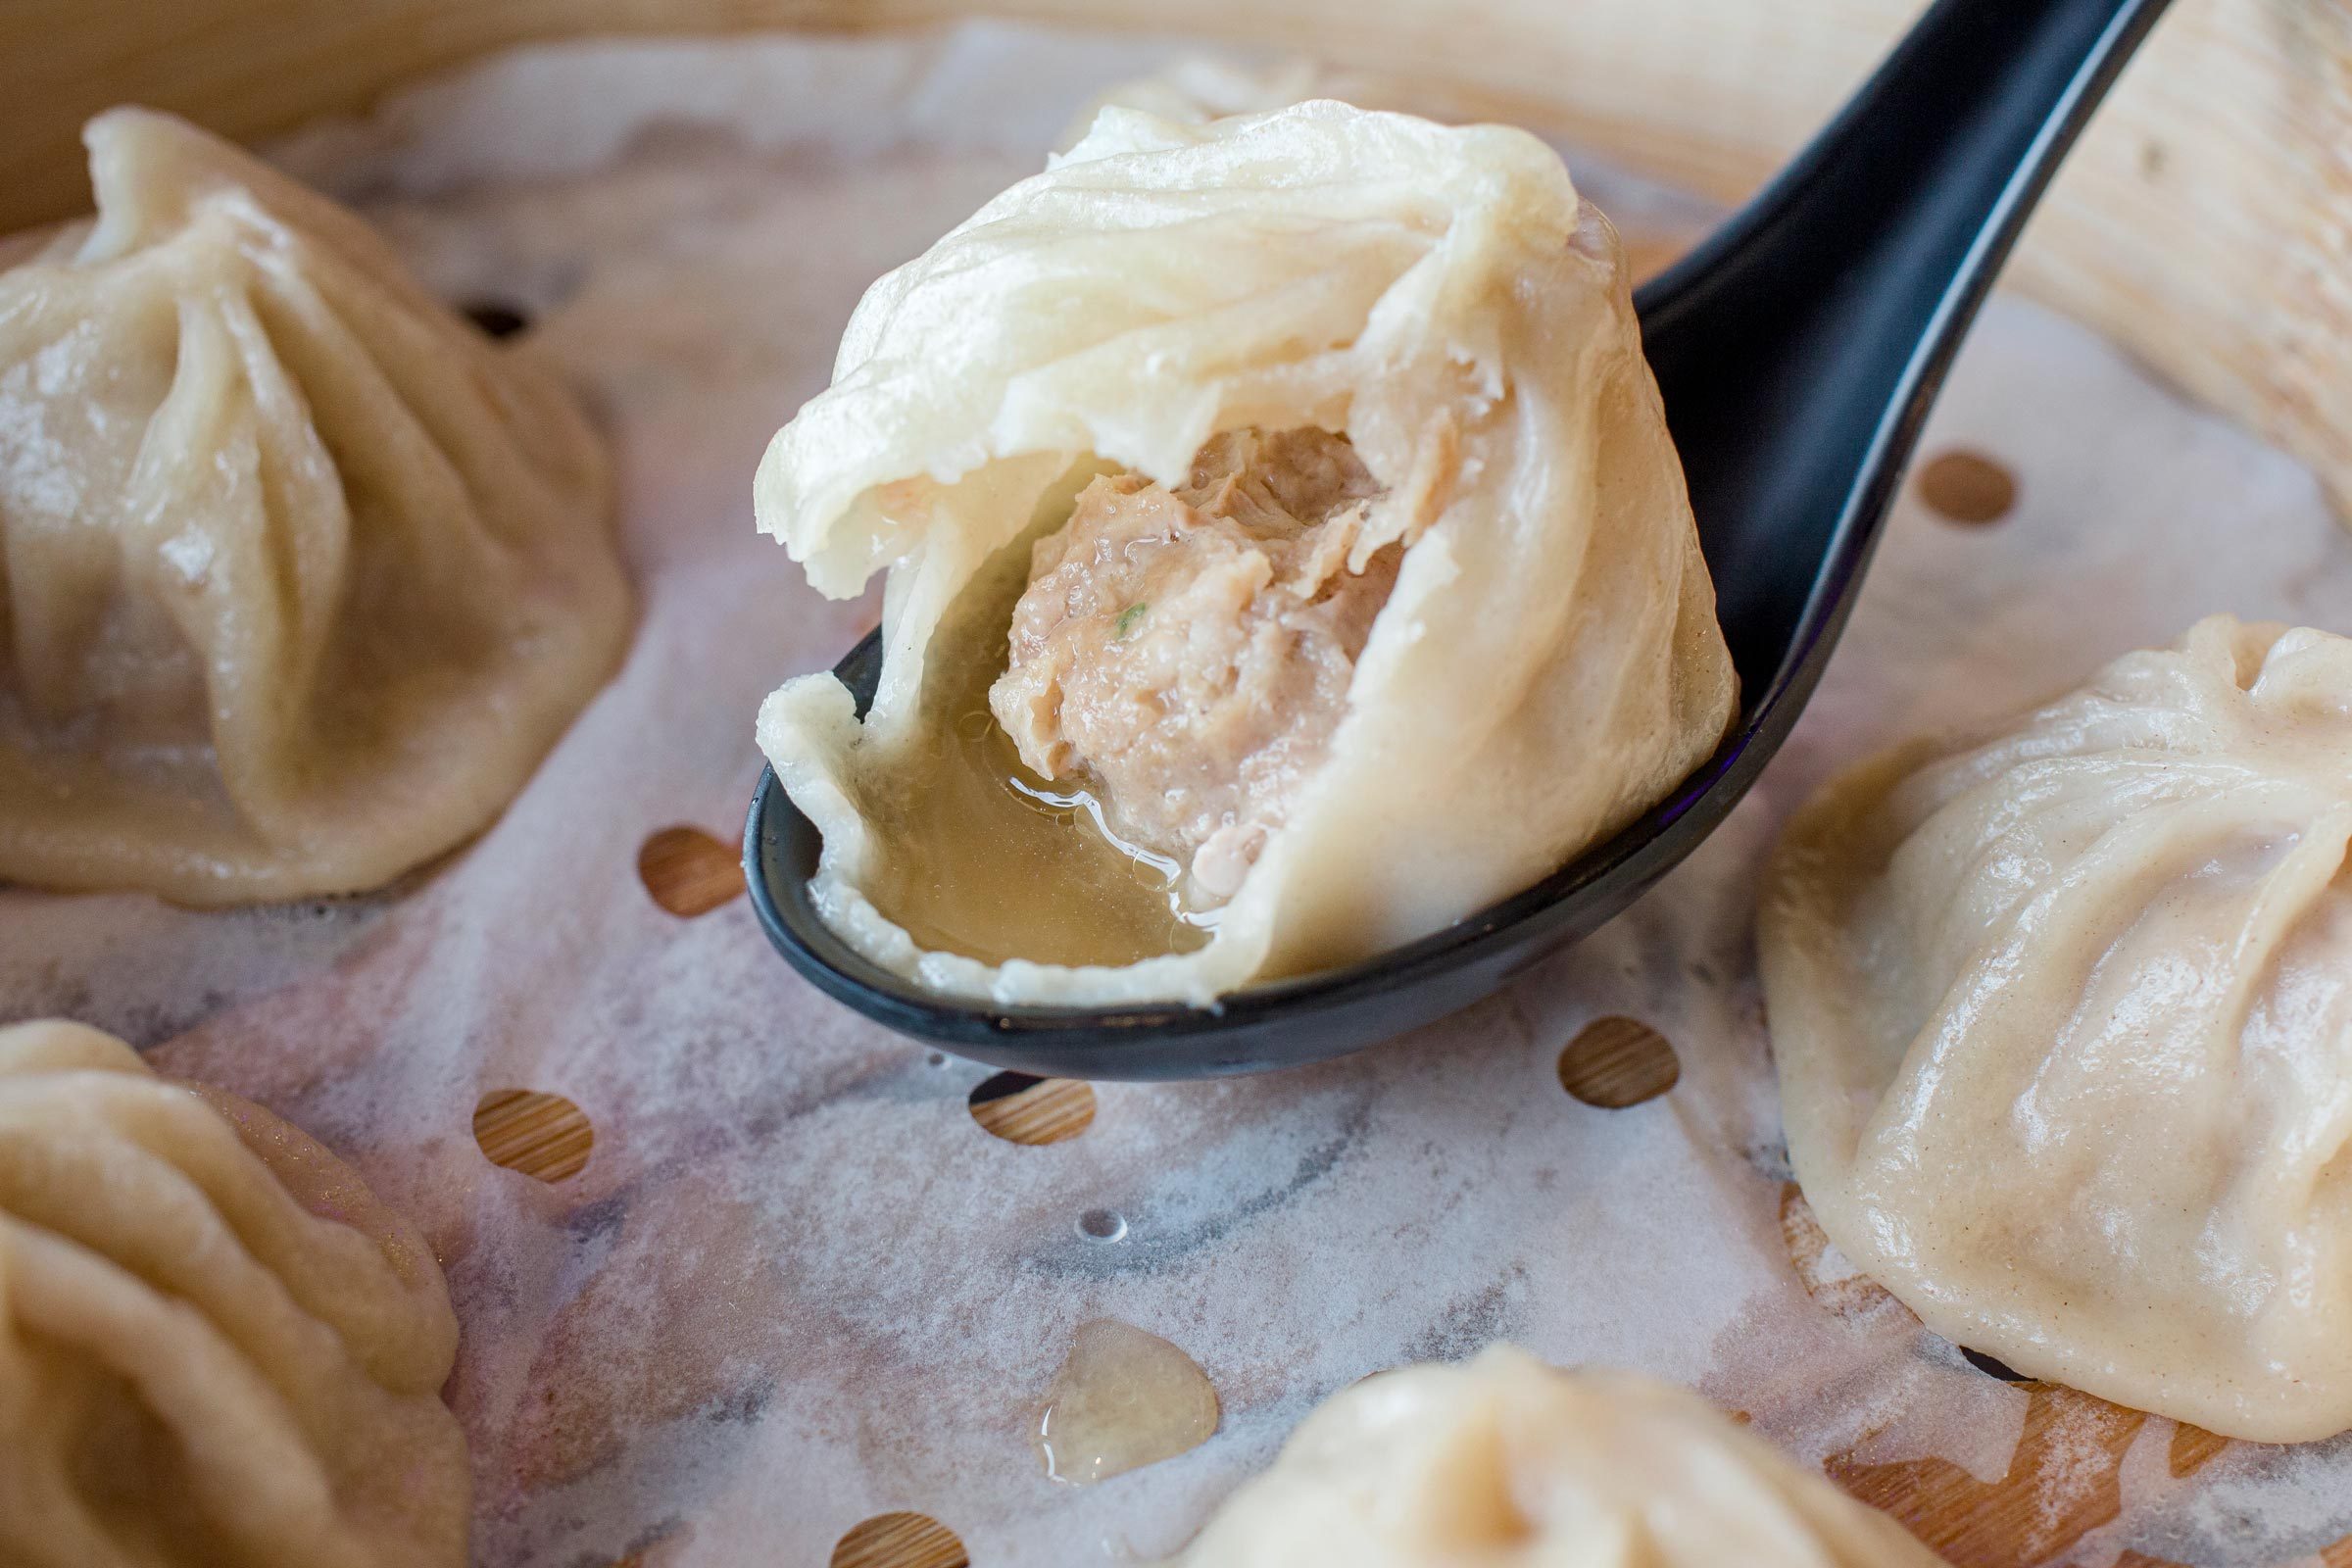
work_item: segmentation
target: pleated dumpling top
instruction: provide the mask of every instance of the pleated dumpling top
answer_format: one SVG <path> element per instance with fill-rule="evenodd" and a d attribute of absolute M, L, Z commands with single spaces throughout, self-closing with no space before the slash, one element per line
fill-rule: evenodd
<path fill-rule="evenodd" d="M 416 1230 L 378 1202 L 350 1169 L 297 1130 L 234 1097 L 159 1080 L 122 1042 L 83 1026 L 44 1022 L 0 1029 L 0 1560 L 16 1568 L 464 1568 L 470 1487 L 464 1435 L 438 1396 L 456 1357 L 457 1329 L 442 1274 Z"/>
<path fill-rule="evenodd" d="M 136 888 L 206 906 L 372 889 L 466 840 L 494 819 L 617 662 L 630 624 L 602 445 L 569 393 L 524 347 L 495 344 L 419 289 L 382 240 L 355 216 L 191 124 L 148 111 L 113 110 L 86 126 L 98 215 L 0 274 L 0 880 L 65 888 Z"/>
<path fill-rule="evenodd" d="M 1907 745 L 1837 780 L 1794 818 L 1767 875 L 1759 946 L 1796 1178 L 1831 1238 L 1939 1333 L 2028 1372 L 2231 1436 L 2273 1443 L 2316 1439 L 2352 1427 L 2352 644 L 2345 637 L 2213 616 L 2169 648 L 2128 654 L 2062 698 L 1988 732 Z"/>
<path fill-rule="evenodd" d="M 1424 1365 L 1379 1374 L 1334 1396 L 1299 1426 L 1268 1470 L 1239 1488 L 1170 1568 L 1285 1568 L 1325 1563 L 1360 1568 L 1935 1568 L 1941 1561 L 1893 1520 L 1847 1496 L 1690 1393 L 1628 1372 L 1554 1369 L 1508 1346 L 1491 1348 L 1466 1365 Z"/>

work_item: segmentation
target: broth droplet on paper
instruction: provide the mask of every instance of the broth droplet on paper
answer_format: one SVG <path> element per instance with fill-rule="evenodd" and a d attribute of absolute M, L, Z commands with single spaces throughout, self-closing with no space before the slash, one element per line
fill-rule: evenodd
<path fill-rule="evenodd" d="M 1222 1409 L 1209 1378 L 1187 1353 L 1166 1340 L 1115 1319 L 1097 1319 L 1079 1325 L 1065 1360 L 1049 1389 L 1040 1416 L 1036 1446 L 1048 1477 L 1070 1486 L 1085 1486 L 1184 1453 L 1203 1443 L 1216 1431 Z"/>

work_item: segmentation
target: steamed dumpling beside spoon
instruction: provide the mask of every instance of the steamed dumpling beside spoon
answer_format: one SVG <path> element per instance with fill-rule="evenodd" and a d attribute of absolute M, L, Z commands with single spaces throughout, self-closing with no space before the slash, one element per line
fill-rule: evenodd
<path fill-rule="evenodd" d="M 1937 1332 L 2030 1373 L 2230 1436 L 2275 1443 L 2323 1438 L 2352 1425 L 2352 638 L 2221 617 L 2200 621 L 2177 646 L 2120 658 L 2074 692 L 1999 729 L 1901 748 L 1836 780 L 1796 816 L 1769 868 L 1759 947 L 1791 1161 L 1829 1237 Z"/>
<path fill-rule="evenodd" d="M 99 216 L 0 273 L 0 880 L 70 889 L 135 888 L 208 906 L 373 889 L 466 840 L 495 818 L 618 661 L 629 629 L 628 597 L 615 555 L 606 455 L 568 390 L 524 348 L 495 344 L 425 294 L 359 218 L 188 123 L 142 110 L 114 110 L 85 127 Z"/>
<path fill-rule="evenodd" d="M 864 956 L 939 991 L 1010 1003 L 1191 1001 L 1360 958 L 1444 926 L 1534 881 L 1650 807 L 1717 747 L 1735 711 L 1736 683 L 1613 232 L 1542 142 L 1501 126 L 1457 127 L 1322 101 L 1196 126 L 1114 107 L 1044 173 L 1013 187 L 866 294 L 845 335 L 832 383 L 777 436 L 758 478 L 758 514 L 827 594 L 850 595 L 887 567 L 883 671 L 866 714 L 831 673 L 792 680 L 763 706 L 759 733 L 783 784 L 825 840 L 813 893 L 825 920 Z"/>

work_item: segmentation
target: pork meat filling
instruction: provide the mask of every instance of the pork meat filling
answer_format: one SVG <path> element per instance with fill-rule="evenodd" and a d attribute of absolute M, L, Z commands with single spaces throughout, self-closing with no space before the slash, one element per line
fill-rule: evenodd
<path fill-rule="evenodd" d="M 1196 897 L 1218 902 L 1234 894 L 1302 782 L 1319 764 L 1344 710 L 1355 662 L 1396 581 L 1402 546 L 1379 548 L 1353 571 L 1348 564 L 1380 489 L 1344 436 L 1305 428 L 1225 432 L 1200 449 L 1188 483 L 1171 490 L 1135 473 L 1098 478 L 1080 496 L 1068 524 L 1035 545 L 1029 584 L 1012 613 L 1007 669 L 990 691 L 990 706 L 1028 766 L 1046 778 L 1090 786 L 1120 836 L 1188 867 Z"/>

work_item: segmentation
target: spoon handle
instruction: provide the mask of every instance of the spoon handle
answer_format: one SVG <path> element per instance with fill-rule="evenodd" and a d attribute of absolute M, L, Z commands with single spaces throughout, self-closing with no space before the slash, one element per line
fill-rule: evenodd
<path fill-rule="evenodd" d="M 1765 702 L 1810 690 L 1929 408 L 1982 300 L 2052 172 L 2167 0 L 1938 0 L 1817 139 L 1744 210 L 1638 298 L 1645 341 L 1685 465 L 1726 628 L 1749 693 Z"/>

